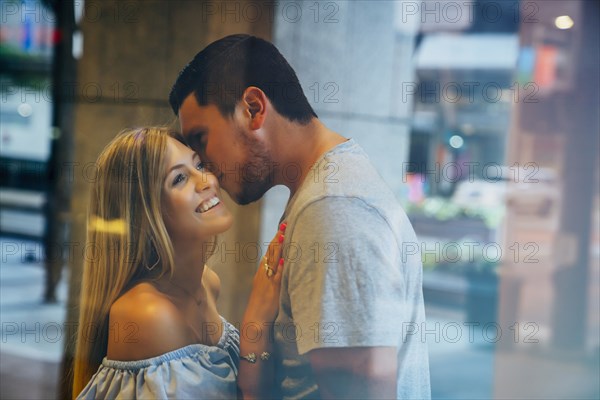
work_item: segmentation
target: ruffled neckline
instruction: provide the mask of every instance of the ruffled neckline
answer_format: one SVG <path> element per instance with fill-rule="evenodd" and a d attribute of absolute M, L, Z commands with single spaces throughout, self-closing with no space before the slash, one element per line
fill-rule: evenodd
<path fill-rule="evenodd" d="M 193 355 L 199 353 L 205 353 L 216 348 L 227 350 L 227 347 L 231 345 L 231 339 L 235 339 L 237 335 L 237 329 L 220 315 L 223 327 L 221 336 L 216 346 L 199 343 L 190 344 L 150 358 L 139 360 L 122 361 L 109 359 L 104 357 L 101 365 L 108 368 L 119 369 L 123 369 L 142 368 L 159 364 L 184 357 Z"/>

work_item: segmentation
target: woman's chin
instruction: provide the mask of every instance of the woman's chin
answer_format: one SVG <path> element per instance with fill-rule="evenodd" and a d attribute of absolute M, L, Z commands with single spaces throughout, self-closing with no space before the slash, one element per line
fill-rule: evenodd
<path fill-rule="evenodd" d="M 215 220 L 211 221 L 211 226 L 204 229 L 199 234 L 205 237 L 210 236 L 208 237 L 213 237 L 217 235 L 222 234 L 229 230 L 233 224 L 233 218 L 232 214 L 227 211 L 226 213 Z"/>

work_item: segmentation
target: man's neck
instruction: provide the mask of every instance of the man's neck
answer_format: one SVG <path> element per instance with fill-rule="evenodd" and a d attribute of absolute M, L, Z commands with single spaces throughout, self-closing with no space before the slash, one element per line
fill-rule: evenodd
<path fill-rule="evenodd" d="M 347 139 L 327 127 L 315 117 L 310 123 L 303 125 L 287 122 L 278 136 L 273 149 L 277 154 L 281 168 L 278 183 L 287 186 L 290 191 L 290 197 L 293 197 L 297 191 L 315 163 L 327 152 L 336 146 L 346 141 Z M 291 164 L 294 166 L 294 170 L 299 169 L 299 175 L 289 173 Z"/>

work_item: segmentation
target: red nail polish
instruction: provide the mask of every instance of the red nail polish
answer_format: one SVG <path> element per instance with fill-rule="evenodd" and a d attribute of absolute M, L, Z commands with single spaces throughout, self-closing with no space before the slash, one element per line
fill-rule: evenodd
<path fill-rule="evenodd" d="M 278 242 L 281 243 L 284 241 L 284 236 L 282 235 L 281 234 L 278 238 Z"/>
<path fill-rule="evenodd" d="M 279 229 L 283 232 L 284 232 L 287 226 L 287 223 L 283 222 L 285 223 L 281 223 Z"/>
<path fill-rule="evenodd" d="M 283 266 L 284 263 L 284 259 L 282 258 L 280 258 L 279 262 L 279 266 Z"/>

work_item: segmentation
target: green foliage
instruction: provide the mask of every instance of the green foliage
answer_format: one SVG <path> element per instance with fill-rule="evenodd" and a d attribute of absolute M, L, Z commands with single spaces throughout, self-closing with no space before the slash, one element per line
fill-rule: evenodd
<path fill-rule="evenodd" d="M 448 254 L 448 250 L 443 247 L 449 244 L 438 238 L 437 248 L 435 242 L 424 243 L 427 249 L 440 249 L 435 251 L 426 251 L 422 253 L 422 261 L 424 270 L 441 270 L 453 273 L 462 274 L 492 275 L 497 273 L 499 261 L 486 259 L 483 255 L 482 249 L 483 243 L 473 249 L 472 245 L 473 239 L 466 237 L 457 242 L 453 242 L 451 250 L 457 248 L 460 254 Z M 409 215 L 420 215 L 443 222 L 468 218 L 479 219 L 483 221 L 487 228 L 494 229 L 499 227 L 505 215 L 504 207 L 460 206 L 448 199 L 437 197 L 430 197 L 417 204 L 413 203 L 404 204 Z M 451 260 L 443 259 L 446 257 Z"/>
<path fill-rule="evenodd" d="M 483 220 L 486 226 L 492 229 L 498 227 L 504 218 L 505 212 L 504 207 L 491 207 L 471 206 L 465 207 L 457 205 L 449 199 L 438 197 L 430 197 L 419 203 L 410 203 L 406 204 L 406 209 L 409 214 L 419 214 L 436 219 L 440 221 L 446 221 L 463 217 L 476 218 Z"/>

